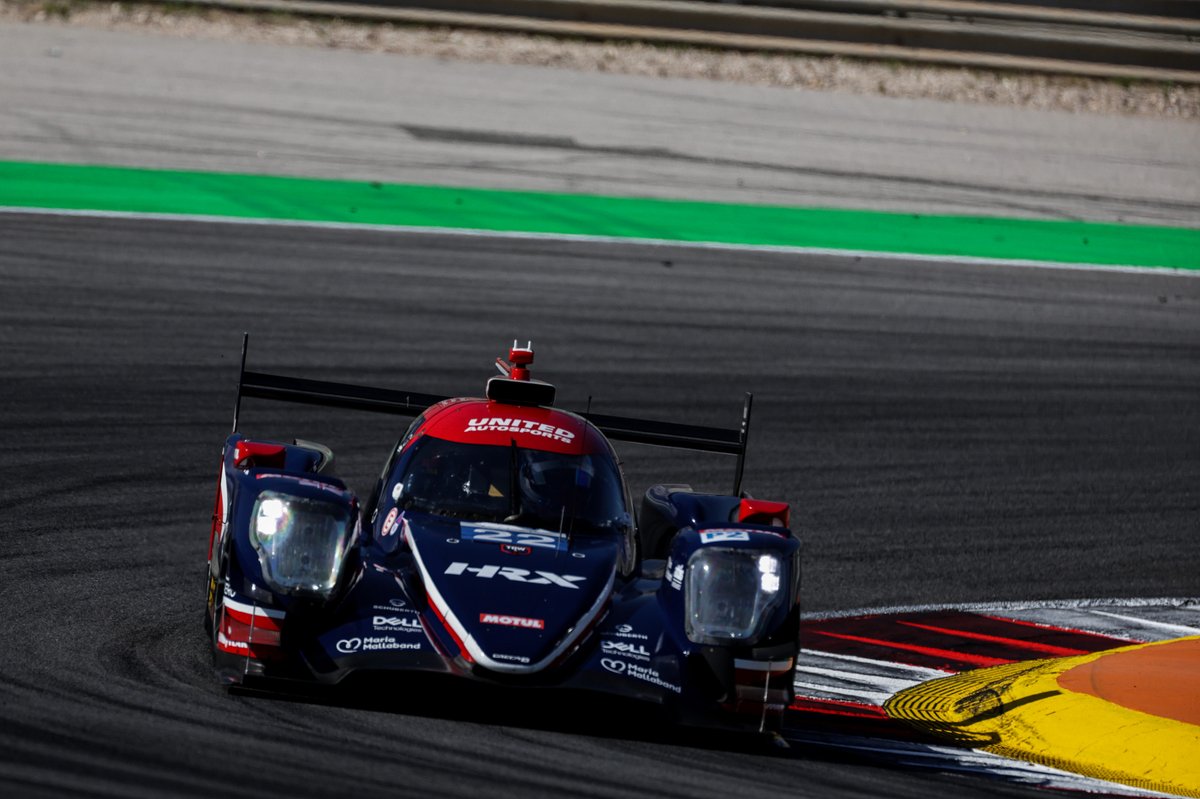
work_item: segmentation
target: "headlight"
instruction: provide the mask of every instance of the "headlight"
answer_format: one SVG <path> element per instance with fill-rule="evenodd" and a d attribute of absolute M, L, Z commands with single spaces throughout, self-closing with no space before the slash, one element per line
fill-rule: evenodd
<path fill-rule="evenodd" d="M 751 641 L 761 633 L 763 625 L 771 613 L 785 598 L 786 589 L 781 558 L 775 554 L 743 549 L 705 547 L 695 552 L 688 561 L 686 584 L 686 606 L 685 625 L 688 638 L 694 642 L 705 644 L 723 644 Z"/>
<path fill-rule="evenodd" d="M 282 593 L 297 593 L 327 596 L 335 586 L 352 529 L 351 512 L 349 508 L 328 502 L 303 498 L 264 490 L 259 496 L 252 512 L 250 538 L 258 553 L 265 580 L 275 590 Z"/>

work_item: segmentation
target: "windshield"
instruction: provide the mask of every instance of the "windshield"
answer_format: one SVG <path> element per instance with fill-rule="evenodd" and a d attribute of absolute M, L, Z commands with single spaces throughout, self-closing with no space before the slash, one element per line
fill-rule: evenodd
<path fill-rule="evenodd" d="M 401 460 L 390 484 L 398 508 L 475 521 L 501 522 L 569 533 L 598 533 L 615 530 L 628 521 L 620 478 L 614 463 L 606 454 L 568 455 L 518 447 L 514 442 L 507 447 L 456 443 L 426 435 L 415 443 Z"/>

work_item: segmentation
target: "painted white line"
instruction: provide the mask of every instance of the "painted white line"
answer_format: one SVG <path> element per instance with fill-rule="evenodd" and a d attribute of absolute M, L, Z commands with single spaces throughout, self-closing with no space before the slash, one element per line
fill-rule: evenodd
<path fill-rule="evenodd" d="M 856 699 L 864 699 L 876 707 L 882 706 L 883 702 L 892 696 L 892 693 L 837 687 L 824 684 L 816 684 L 797 680 L 794 685 L 797 691 L 807 698 L 823 698 L 852 697 Z"/>
<path fill-rule="evenodd" d="M 1050 630 L 1056 629 L 1090 633 L 1124 641 L 1130 644 L 1145 643 L 1160 640 L 1164 637 L 1161 633 L 1141 625 L 1120 622 L 1093 615 L 1089 609 L 1081 608 L 1063 608 L 1051 609 L 1040 608 L 1036 609 L 1010 609 L 996 615 L 1018 622 Z"/>
<path fill-rule="evenodd" d="M 808 649 L 801 649 L 801 656 L 826 658 L 846 661 L 877 668 L 881 670 L 908 672 L 919 676 L 921 681 L 949 676 L 955 673 L 946 671 L 900 663 L 871 659 L 845 654 L 838 654 Z M 799 671 L 802 664 L 798 664 Z"/>
<path fill-rule="evenodd" d="M 932 744 L 922 744 L 831 734 L 788 732 L 787 740 L 805 745 L 827 746 L 842 750 L 853 750 L 881 755 L 894 762 L 909 766 L 995 777 L 1015 782 L 1053 789 L 1138 797 L 1169 797 L 1173 795 L 1100 780 L 1038 764 L 1022 762 L 979 750 L 970 750 Z"/>
<path fill-rule="evenodd" d="M 801 650 L 801 656 L 797 664 L 794 686 L 798 694 L 806 697 L 835 699 L 849 697 L 879 706 L 898 691 L 949 674 L 943 671 L 846 655 L 839 655 L 813 650 Z M 824 657 L 831 667 L 812 665 Z"/>
<path fill-rule="evenodd" d="M 222 602 L 226 607 L 244 614 L 279 620 L 285 619 L 286 615 L 286 611 L 264 608 L 254 604 L 248 604 L 236 601 L 233 597 L 224 597 Z"/>
<path fill-rule="evenodd" d="M 260 226 L 274 226 L 406 234 L 426 234 L 503 239 L 600 243 L 742 252 L 763 252 L 780 254 L 909 261 L 914 260 L 936 263 L 1145 274 L 1160 274 L 1200 278 L 1200 271 L 1173 267 L 1094 264 L 1015 259 L 791 246 L 703 242 L 650 238 L 489 230 L 451 227 L 394 225 L 198 215 L 0 206 L 0 213 L 15 214 L 226 224 Z"/>
<path fill-rule="evenodd" d="M 1116 608 L 1144 608 L 1166 606 L 1179 609 L 1186 608 L 1200 609 L 1200 597 L 1159 597 L 1155 598 L 1083 598 L 1056 600 L 954 603 L 905 606 L 887 606 L 802 614 L 802 618 L 807 621 L 875 615 L 888 615 L 949 610 L 980 612 L 1003 611 L 1008 610 Z"/>
<path fill-rule="evenodd" d="M 1181 635 L 1191 636 L 1200 635 L 1200 628 L 1155 621 L 1138 617 L 1098 610 L 1089 610 L 1090 613 L 1129 622 L 1177 633 Z"/>
<path fill-rule="evenodd" d="M 905 680 L 847 671 L 809 667 L 797 670 L 797 675 L 802 674 L 807 678 L 818 677 L 827 677 L 851 685 L 876 688 L 875 693 L 882 693 L 887 697 L 900 690 L 920 684 L 926 680 Z"/>

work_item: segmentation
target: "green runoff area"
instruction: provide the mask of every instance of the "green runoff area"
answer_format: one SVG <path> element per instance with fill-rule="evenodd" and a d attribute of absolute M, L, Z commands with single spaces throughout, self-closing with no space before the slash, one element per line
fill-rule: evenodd
<path fill-rule="evenodd" d="M 451 229 L 782 248 L 804 248 L 1076 264 L 1200 270 L 1200 229 L 1107 223 L 878 212 L 451 187 L 157 169 L 0 161 L 0 207 L 236 218 L 241 219 Z"/>

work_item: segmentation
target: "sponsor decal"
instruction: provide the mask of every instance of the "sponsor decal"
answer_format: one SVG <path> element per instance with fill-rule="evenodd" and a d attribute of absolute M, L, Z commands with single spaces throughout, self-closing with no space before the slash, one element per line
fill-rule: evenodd
<path fill-rule="evenodd" d="M 223 596 L 227 598 L 231 598 L 235 597 L 235 593 L 231 586 L 227 583 L 223 583 Z"/>
<path fill-rule="evenodd" d="M 638 664 L 607 658 L 601 658 L 602 667 L 613 673 L 641 680 L 676 693 L 681 693 L 681 687 L 672 684 L 663 679 L 658 671 Z"/>
<path fill-rule="evenodd" d="M 393 535 L 397 532 L 399 525 L 397 524 L 398 508 L 393 507 L 389 512 L 381 528 L 381 535 L 385 537 Z"/>
<path fill-rule="evenodd" d="M 229 651 L 230 648 L 246 652 L 250 650 L 248 642 L 231 639 L 226 637 L 223 633 L 219 633 L 218 643 L 221 648 Z"/>
<path fill-rule="evenodd" d="M 301 485 L 330 492 L 341 496 L 346 493 L 343 489 L 337 487 L 331 484 L 316 480 L 280 473 L 267 473 L 256 475 L 256 480 L 267 479 L 279 479 L 292 481 Z"/>
<path fill-rule="evenodd" d="M 479 618 L 481 623 L 503 626 L 542 630 L 546 626 L 543 619 L 521 617 L 515 616 L 490 613 L 480 613 Z"/>
<path fill-rule="evenodd" d="M 492 659 L 518 662 L 524 664 L 528 664 L 530 661 L 530 657 L 496 653 L 491 654 Z"/>
<path fill-rule="evenodd" d="M 508 545 L 520 548 L 528 548 L 532 547 L 559 550 L 566 550 L 566 537 L 550 532 L 532 532 L 527 530 L 496 525 L 461 524 L 461 539 Z"/>
<path fill-rule="evenodd" d="M 641 640 L 648 640 L 648 635 L 635 632 L 633 626 L 628 624 L 622 624 L 617 626 L 611 631 L 607 632 L 606 635 L 613 637 Z"/>
<path fill-rule="evenodd" d="M 391 636 L 368 636 L 366 637 L 356 637 L 338 640 L 335 645 L 336 651 L 342 654 L 354 654 L 362 652 L 396 650 L 413 650 L 422 648 L 420 643 L 407 643 L 401 642 Z"/>
<path fill-rule="evenodd" d="M 699 534 L 701 544 L 705 544 L 725 542 L 746 542 L 750 541 L 750 535 L 749 531 L 743 530 L 706 530 Z"/>
<path fill-rule="evenodd" d="M 601 640 L 601 651 L 605 654 L 613 654 L 626 656 L 638 660 L 650 660 L 650 655 L 644 645 L 620 641 Z"/>
<path fill-rule="evenodd" d="M 670 586 L 676 590 L 681 590 L 681 588 L 684 576 L 684 566 L 681 564 L 677 564 L 668 576 Z"/>
<path fill-rule="evenodd" d="M 403 483 L 397 482 L 393 487 L 391 492 L 391 496 L 394 501 L 398 501 L 402 493 L 403 489 Z"/>
<path fill-rule="evenodd" d="M 411 614 L 405 617 L 374 615 L 372 622 L 374 629 L 379 630 L 391 630 L 408 633 L 421 632 L 423 628 L 422 624 L 415 614 Z"/>
<path fill-rule="evenodd" d="M 459 576 L 469 573 L 484 579 L 491 579 L 498 576 L 514 582 L 541 585 L 552 585 L 563 588 L 578 590 L 576 583 L 585 582 L 587 577 L 575 575 L 564 575 L 540 570 L 532 571 L 505 566 L 489 565 L 474 567 L 465 562 L 453 562 L 446 569 L 444 574 Z"/>
<path fill-rule="evenodd" d="M 398 598 L 390 599 L 388 605 L 376 604 L 372 606 L 372 610 L 393 613 L 418 614 L 417 610 L 407 607 L 406 600 Z"/>
<path fill-rule="evenodd" d="M 511 544 L 502 544 L 499 550 L 503 553 L 513 555 L 530 555 L 533 551 L 531 547 Z"/>
<path fill-rule="evenodd" d="M 551 425 L 517 418 L 484 417 L 470 419 L 464 432 L 502 432 L 526 434 L 537 437 L 543 437 L 564 443 L 571 443 L 576 435 L 571 431 Z"/>

